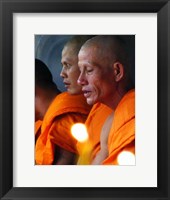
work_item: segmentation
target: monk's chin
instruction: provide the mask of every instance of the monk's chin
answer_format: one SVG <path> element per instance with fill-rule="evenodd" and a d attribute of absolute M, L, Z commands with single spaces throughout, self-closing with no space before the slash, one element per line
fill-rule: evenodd
<path fill-rule="evenodd" d="M 83 94 L 81 90 L 69 90 L 68 88 L 67 92 L 71 95 L 78 95 Z"/>
<path fill-rule="evenodd" d="M 88 99 L 86 99 L 88 105 L 94 105 L 94 104 L 98 102 L 91 99 L 86 98 Z"/>

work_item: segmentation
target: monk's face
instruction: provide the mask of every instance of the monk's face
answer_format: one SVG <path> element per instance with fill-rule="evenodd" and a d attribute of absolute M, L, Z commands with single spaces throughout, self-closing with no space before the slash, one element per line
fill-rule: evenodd
<path fill-rule="evenodd" d="M 112 65 L 113 64 L 109 61 L 108 52 L 101 48 L 97 46 L 93 45 L 93 46 L 84 47 L 80 49 L 79 56 L 78 55 L 79 60 L 78 64 L 81 72 L 79 77 L 78 79 L 78 83 L 81 84 L 83 93 L 86 98 L 87 102 L 89 105 L 93 105 L 94 103 L 99 102 L 103 103 L 107 105 L 111 101 L 114 93 L 116 89 L 114 78 L 114 71 Z"/>
<path fill-rule="evenodd" d="M 63 81 L 67 90 L 70 94 L 78 94 L 82 93 L 81 86 L 77 84 L 77 80 L 79 76 L 80 72 L 78 65 L 78 57 L 77 52 L 76 54 L 72 46 L 65 46 L 62 52 L 62 57 L 61 62 L 63 67 L 61 72 L 60 75 L 63 79 Z"/>

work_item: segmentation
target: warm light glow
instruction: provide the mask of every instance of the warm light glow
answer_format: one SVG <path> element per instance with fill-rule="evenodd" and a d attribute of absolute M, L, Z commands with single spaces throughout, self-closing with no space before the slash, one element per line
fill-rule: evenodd
<path fill-rule="evenodd" d="M 125 151 L 121 152 L 118 156 L 118 164 L 121 165 L 135 165 L 135 155 L 132 153 L 128 151 Z"/>
<path fill-rule="evenodd" d="M 81 123 L 77 123 L 73 125 L 71 129 L 71 132 L 74 138 L 78 140 L 80 142 L 84 142 L 88 139 L 88 135 L 87 130 L 85 125 Z"/>

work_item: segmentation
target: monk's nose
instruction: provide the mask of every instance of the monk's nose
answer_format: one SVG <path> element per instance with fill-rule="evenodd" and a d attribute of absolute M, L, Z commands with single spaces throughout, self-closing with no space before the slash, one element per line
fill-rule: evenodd
<path fill-rule="evenodd" d="M 60 76 L 63 78 L 65 78 L 67 75 L 64 68 L 63 67 L 60 73 Z"/>
<path fill-rule="evenodd" d="M 78 79 L 77 82 L 78 84 L 82 86 L 87 84 L 87 81 L 84 75 L 82 74 L 80 74 Z"/>

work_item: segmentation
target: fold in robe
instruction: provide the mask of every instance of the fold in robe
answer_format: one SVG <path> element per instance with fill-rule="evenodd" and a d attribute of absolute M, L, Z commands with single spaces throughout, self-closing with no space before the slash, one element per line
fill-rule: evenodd
<path fill-rule="evenodd" d="M 103 162 L 104 165 L 115 165 L 119 164 L 117 159 L 119 154 L 123 151 L 129 151 L 135 154 L 135 90 L 129 90 L 131 91 L 127 92 L 118 105 L 114 113 L 114 117 L 110 132 L 109 131 L 108 145 L 109 155 Z"/>
<path fill-rule="evenodd" d="M 96 103 L 92 108 L 85 123 L 88 132 L 89 138 L 89 142 L 88 140 L 90 150 L 88 151 L 91 151 L 90 156 L 90 158 L 84 158 L 85 160 L 89 160 L 89 163 L 91 163 L 99 151 L 100 149 L 100 135 L 102 127 L 104 123 L 107 118 L 113 111 L 112 109 L 101 103 Z M 80 155 L 81 153 L 81 149 L 83 149 L 83 145 L 85 144 L 78 143 L 77 145 L 79 153 Z"/>
<path fill-rule="evenodd" d="M 40 164 L 49 165 L 53 163 L 54 159 L 55 144 L 68 151 L 75 153 L 77 153 L 76 145 L 77 141 L 72 137 L 71 132 L 71 126 L 75 123 L 82 122 L 82 123 L 86 121 L 87 116 L 90 111 L 91 107 L 87 105 L 86 100 L 83 95 L 70 95 L 66 92 L 62 92 L 64 93 L 58 94 L 49 107 L 44 117 L 41 127 L 41 133 L 37 140 L 35 150 L 35 156 L 36 164 Z"/>
<path fill-rule="evenodd" d="M 37 120 L 35 123 L 35 142 L 37 140 L 40 134 L 42 122 L 41 120 Z"/>

